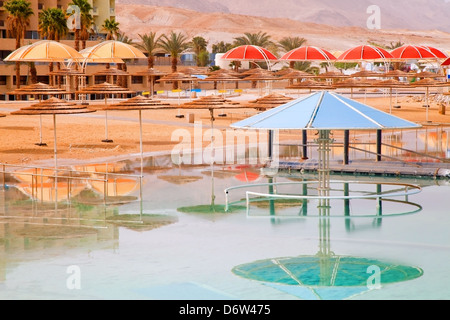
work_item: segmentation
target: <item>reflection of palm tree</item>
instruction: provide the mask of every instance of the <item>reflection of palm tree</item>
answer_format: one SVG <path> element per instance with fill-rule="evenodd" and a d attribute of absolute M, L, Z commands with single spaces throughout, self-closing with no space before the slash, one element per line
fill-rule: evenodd
<path fill-rule="evenodd" d="M 21 48 L 21 40 L 25 38 L 25 33 L 28 26 L 30 22 L 30 18 L 34 13 L 31 7 L 31 2 L 24 0 L 11 0 L 5 3 L 4 2 L 4 7 L 8 13 L 7 22 L 7 32 L 9 36 L 14 36 L 16 39 L 16 49 Z M 18 60 L 16 63 L 16 87 L 20 89 L 20 63 Z"/>

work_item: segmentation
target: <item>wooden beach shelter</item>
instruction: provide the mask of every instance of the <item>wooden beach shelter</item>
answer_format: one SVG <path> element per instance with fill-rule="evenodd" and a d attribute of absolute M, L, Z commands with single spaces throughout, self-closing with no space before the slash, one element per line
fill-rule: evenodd
<path fill-rule="evenodd" d="M 112 84 L 106 82 L 90 86 L 77 91 L 77 94 L 99 94 L 104 95 L 105 103 L 105 107 L 108 106 L 108 96 L 120 95 L 129 94 L 134 94 L 135 92 L 117 85 Z M 107 110 L 103 110 L 105 111 L 105 138 L 101 142 L 110 143 L 114 141 L 108 138 L 108 115 Z M 100 110 L 105 108 L 100 108 Z"/>
<path fill-rule="evenodd" d="M 334 84 L 333 85 L 334 88 L 346 88 L 351 90 L 351 98 L 353 98 L 354 90 L 355 89 L 366 89 L 372 86 L 373 82 L 373 81 L 365 79 L 362 79 L 354 78 L 353 77 L 342 81 L 340 81 Z"/>
<path fill-rule="evenodd" d="M 78 105 L 74 102 L 71 102 L 53 97 L 48 99 L 32 105 L 27 107 L 22 108 L 17 111 L 11 112 L 11 115 L 52 115 L 53 119 L 54 141 L 54 153 L 55 175 L 57 175 L 56 171 L 58 166 L 57 159 L 57 140 L 56 115 L 63 115 L 78 114 L 95 112 L 95 110 L 86 108 L 86 106 Z"/>
<path fill-rule="evenodd" d="M 11 94 L 21 96 L 29 96 L 38 97 L 40 103 L 45 96 L 62 98 L 65 95 L 71 93 L 61 88 L 38 82 L 40 83 L 36 83 L 13 90 L 7 94 Z M 40 136 L 39 143 L 36 143 L 36 145 L 41 146 L 47 146 L 47 144 L 43 142 L 42 127 L 42 117 L 40 114 Z"/>
<path fill-rule="evenodd" d="M 249 81 L 256 82 L 258 83 L 259 91 L 259 96 L 262 96 L 263 87 L 260 85 L 261 83 L 266 84 L 265 88 L 268 92 L 269 95 L 272 91 L 272 85 L 273 81 L 276 81 L 280 78 L 272 74 L 272 72 L 268 71 L 263 71 L 261 72 L 254 73 L 243 78 L 242 81 Z"/>

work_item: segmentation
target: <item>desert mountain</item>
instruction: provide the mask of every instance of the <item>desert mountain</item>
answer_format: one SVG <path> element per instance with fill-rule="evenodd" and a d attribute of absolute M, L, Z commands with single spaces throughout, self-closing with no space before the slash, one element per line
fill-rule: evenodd
<path fill-rule="evenodd" d="M 236 0 L 116 0 L 120 4 L 137 4 L 180 8 L 207 13 L 218 12 L 274 18 L 286 18 L 299 21 L 326 24 L 334 26 L 347 26 L 366 27 L 367 20 L 370 15 L 366 10 L 374 4 L 380 8 L 381 24 L 381 29 L 437 30 L 450 32 L 450 2 L 446 0 L 361 0 L 357 1 L 351 0 L 280 0 L 276 1 L 270 0 L 250 0 L 246 1 Z"/>
<path fill-rule="evenodd" d="M 116 5 L 117 19 L 120 29 L 133 39 L 139 39 L 138 34 L 144 34 L 151 31 L 160 34 L 172 31 L 183 32 L 190 38 L 197 36 L 203 36 L 211 45 L 221 41 L 232 42 L 235 37 L 242 36 L 245 32 L 256 33 L 260 31 L 265 32 L 275 41 L 288 36 L 297 36 L 307 38 L 307 44 L 322 47 L 329 50 L 345 50 L 354 46 L 371 42 L 382 44 L 388 44 L 399 41 L 410 44 L 432 45 L 444 50 L 450 50 L 450 33 L 436 30 L 398 29 L 390 29 L 370 30 L 366 27 L 344 26 L 338 26 L 300 21 L 286 18 L 271 18 L 259 16 L 234 14 L 218 12 L 201 12 L 179 8 L 133 4 L 126 4 L 118 2 Z M 204 0 L 180 1 L 180 3 L 197 4 L 215 2 Z M 161 4 L 171 0 L 160 0 Z M 228 3 L 232 0 L 227 0 L 223 3 Z M 119 0 L 123 2 L 131 0 Z M 248 2 L 242 2 L 244 6 Z M 327 2 L 323 0 L 319 3 Z M 415 2 L 420 0 L 411 0 Z"/>

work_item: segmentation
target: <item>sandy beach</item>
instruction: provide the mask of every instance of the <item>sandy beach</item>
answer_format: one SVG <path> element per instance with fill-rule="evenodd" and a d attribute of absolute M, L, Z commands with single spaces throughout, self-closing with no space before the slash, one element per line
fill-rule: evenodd
<path fill-rule="evenodd" d="M 138 111 L 108 111 L 108 137 L 114 141 L 110 143 L 101 142 L 105 137 L 105 111 L 99 110 L 95 112 L 82 115 L 57 115 L 57 139 L 58 161 L 62 164 L 71 164 L 83 161 L 94 161 L 98 159 L 125 157 L 128 155 L 139 154 L 139 132 Z M 40 138 L 40 116 L 9 115 L 9 113 L 34 102 L 1 102 L 0 111 L 7 116 L 1 118 L 0 135 L 0 163 L 26 165 L 53 164 L 53 125 L 52 116 L 47 115 L 42 116 L 42 140 L 47 146 L 36 146 Z M 194 114 L 194 120 L 202 122 L 204 130 L 209 129 L 210 125 L 210 119 L 208 110 L 188 110 L 175 109 L 171 110 L 147 110 L 142 112 L 143 126 L 143 145 L 144 153 L 161 152 L 170 152 L 179 141 L 172 141 L 172 135 L 175 130 L 182 128 L 193 133 L 193 124 L 188 121 L 187 113 Z M 425 125 L 450 125 L 450 109 L 445 114 L 438 113 L 438 104 L 432 102 L 428 112 L 429 123 L 426 122 L 426 109 L 416 95 L 401 96 L 392 100 L 394 105 L 401 105 L 402 108 L 390 108 L 390 98 L 386 96 L 365 96 L 360 94 L 354 99 L 389 113 L 391 109 L 392 114 L 401 118 Z M 214 127 L 224 131 L 232 123 L 258 113 L 257 109 L 244 109 L 224 110 L 226 117 L 216 117 Z M 244 103 L 254 99 L 258 95 L 244 92 L 241 96 L 229 98 Z M 294 132 L 283 132 L 280 139 L 291 139 L 299 134 Z M 98 108 L 102 106 L 102 102 L 91 102 L 90 107 Z M 180 102 L 176 100 L 167 100 L 175 106 Z M 180 114 L 184 114 L 184 119 L 176 116 Z M 185 98 L 181 103 L 188 102 Z M 290 96 L 296 97 L 295 93 Z"/>

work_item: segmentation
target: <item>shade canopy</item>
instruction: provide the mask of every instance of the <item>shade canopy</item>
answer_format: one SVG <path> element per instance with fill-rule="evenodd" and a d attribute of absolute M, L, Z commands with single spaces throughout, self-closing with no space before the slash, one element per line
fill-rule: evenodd
<path fill-rule="evenodd" d="M 406 45 L 405 45 L 391 51 L 392 56 L 396 59 L 406 60 L 411 59 L 437 59 L 437 56 L 428 49 L 422 46 Z"/>
<path fill-rule="evenodd" d="M 276 61 L 279 59 L 275 55 L 268 50 L 259 46 L 253 45 L 243 45 L 238 47 L 237 47 L 230 50 L 224 54 L 221 59 L 227 60 L 238 61 Z"/>
<path fill-rule="evenodd" d="M 350 61 L 358 61 L 367 60 L 371 61 L 392 59 L 393 57 L 391 53 L 384 49 L 375 46 L 369 45 L 362 45 L 349 49 L 340 55 L 337 60 Z"/>
<path fill-rule="evenodd" d="M 232 128 L 258 129 L 273 130 L 309 130 L 348 130 L 355 129 L 360 130 L 397 129 L 418 128 L 420 125 L 391 115 L 359 102 L 331 92 L 325 91 L 321 91 L 302 98 L 298 99 L 231 125 Z"/>
<path fill-rule="evenodd" d="M 53 62 L 62 62 L 71 59 L 81 59 L 82 55 L 77 51 L 73 48 L 68 45 L 55 41 L 51 40 L 41 40 L 29 45 L 24 46 L 14 51 L 3 60 L 6 61 L 30 61 Z"/>
<path fill-rule="evenodd" d="M 449 57 L 446 53 L 439 49 L 434 47 L 428 46 L 421 46 L 427 49 L 433 53 L 438 59 L 447 59 Z"/>
<path fill-rule="evenodd" d="M 102 59 L 117 59 L 115 58 L 124 59 L 132 59 L 147 58 L 143 52 L 133 46 L 120 41 L 112 40 L 108 40 L 100 43 L 90 48 L 87 53 L 83 59 L 95 59 L 93 58 Z"/>
<path fill-rule="evenodd" d="M 49 115 L 58 114 L 70 114 L 91 113 L 96 111 L 91 109 L 90 109 L 85 106 L 72 102 L 65 100 L 53 97 L 33 105 L 26 107 L 20 109 L 10 113 L 13 115 L 38 115 L 51 114 Z"/>
<path fill-rule="evenodd" d="M 282 61 L 328 61 L 337 59 L 332 53 L 324 49 L 318 47 L 312 46 L 303 46 L 305 47 L 300 47 L 292 50 L 283 55 L 280 59 Z"/>

